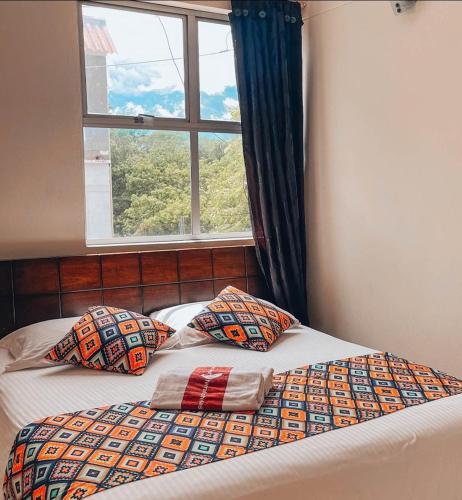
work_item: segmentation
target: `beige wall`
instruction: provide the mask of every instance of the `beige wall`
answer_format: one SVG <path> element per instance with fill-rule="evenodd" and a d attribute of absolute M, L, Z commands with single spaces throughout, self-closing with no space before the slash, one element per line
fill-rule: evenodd
<path fill-rule="evenodd" d="M 305 40 L 311 66 L 309 106 L 309 174 L 307 179 L 309 223 L 310 306 L 313 326 L 345 339 L 407 356 L 462 376 L 462 66 L 460 62 L 462 51 L 462 2 L 429 1 L 418 2 L 414 12 L 398 17 L 394 16 L 389 2 L 313 2 L 311 17 L 305 21 Z"/>
<path fill-rule="evenodd" d="M 0 6 L 0 58 L 2 70 L 0 81 L 0 229 L 0 258 L 69 253 L 75 250 L 81 253 L 84 249 L 84 184 L 82 164 L 82 142 L 79 59 L 77 21 L 77 8 L 74 2 L 41 2 L 1 1 Z"/>
<path fill-rule="evenodd" d="M 154 3 L 197 9 L 213 11 L 220 12 L 218 13 L 225 12 L 231 9 L 231 0 L 184 0 L 186 1 L 178 0 L 150 0 Z"/>
<path fill-rule="evenodd" d="M 192 244 L 174 244 L 95 248 L 85 248 L 85 201 L 82 150 L 82 121 L 77 9 L 77 3 L 71 0 L 59 1 L 0 1 L 0 59 L 1 63 L 0 96 L 0 259 L 83 254 L 187 246 Z M 215 246 L 221 243 L 200 242 L 194 246 Z M 215 6 L 225 7 L 228 2 L 220 0 Z M 220 244 L 233 244 L 225 241 Z"/>

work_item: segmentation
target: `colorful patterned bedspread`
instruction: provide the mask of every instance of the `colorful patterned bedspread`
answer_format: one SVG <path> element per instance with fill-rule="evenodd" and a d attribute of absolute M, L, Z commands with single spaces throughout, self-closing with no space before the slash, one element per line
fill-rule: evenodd
<path fill-rule="evenodd" d="M 149 401 L 121 404 L 50 417 L 28 425 L 18 433 L 9 457 L 3 488 L 6 499 L 80 499 L 96 492 L 135 481 L 250 453 L 343 427 L 349 426 L 430 401 L 462 393 L 462 381 L 433 369 L 412 363 L 388 353 L 378 353 L 301 367 L 275 376 L 273 389 L 258 412 L 229 413 L 220 412 L 157 411 L 149 408 Z"/>

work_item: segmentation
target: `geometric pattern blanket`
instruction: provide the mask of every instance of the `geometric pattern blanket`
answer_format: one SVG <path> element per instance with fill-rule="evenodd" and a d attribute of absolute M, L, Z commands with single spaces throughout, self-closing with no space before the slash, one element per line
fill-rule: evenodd
<path fill-rule="evenodd" d="M 436 370 L 407 361 L 388 353 L 376 353 L 302 367 L 275 375 L 273 388 L 258 411 L 238 412 L 211 412 L 150 409 L 148 401 L 120 404 L 49 417 L 25 426 L 17 435 L 10 454 L 3 483 L 4 496 L 8 499 L 80 499 L 100 491 L 131 482 L 230 458 L 298 440 L 336 429 L 353 425 L 423 403 L 462 393 L 462 381 Z"/>

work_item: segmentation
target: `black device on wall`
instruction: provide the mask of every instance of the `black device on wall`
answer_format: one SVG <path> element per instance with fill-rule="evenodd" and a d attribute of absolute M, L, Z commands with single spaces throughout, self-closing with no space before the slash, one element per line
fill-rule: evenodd
<path fill-rule="evenodd" d="M 410 10 L 415 7 L 416 1 L 417 0 L 405 0 L 403 1 L 392 1 L 390 2 L 394 11 L 395 15 L 399 15 L 406 12 Z"/>

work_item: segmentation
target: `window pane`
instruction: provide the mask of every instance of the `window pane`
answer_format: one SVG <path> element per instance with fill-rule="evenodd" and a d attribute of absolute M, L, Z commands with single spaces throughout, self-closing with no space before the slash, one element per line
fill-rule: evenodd
<path fill-rule="evenodd" d="M 202 119 L 234 121 L 240 121 L 239 107 L 235 72 L 234 61 L 234 55 L 231 32 L 229 24 L 200 21 L 198 25 L 199 33 L 199 58 L 200 80 L 200 114 Z"/>
<path fill-rule="evenodd" d="M 184 61 L 183 46 L 183 18 L 104 7 L 83 5 L 83 29 L 88 113 L 135 116 L 139 114 L 150 114 L 160 117 L 185 117 Z"/>
<path fill-rule="evenodd" d="M 151 236 L 191 234 L 190 136 L 188 132 L 89 128 L 85 128 L 85 169 L 87 240 L 127 236 Z"/>
<path fill-rule="evenodd" d="M 240 135 L 236 134 L 208 133 L 199 133 L 200 197 L 200 225 L 202 233 L 216 233 L 247 232 L 251 230 L 245 172 L 242 149 L 242 139 Z"/>

